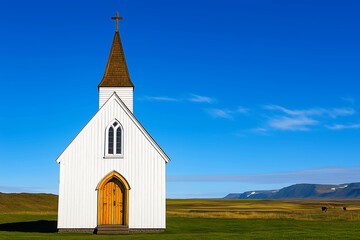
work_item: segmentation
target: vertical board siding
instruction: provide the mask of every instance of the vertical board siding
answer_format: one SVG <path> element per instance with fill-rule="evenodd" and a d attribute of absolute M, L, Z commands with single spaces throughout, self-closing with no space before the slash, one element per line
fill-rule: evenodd
<path fill-rule="evenodd" d="M 111 96 L 115 91 L 116 93 L 129 109 L 132 113 L 133 111 L 133 91 L 134 91 L 133 87 L 100 87 L 99 90 L 99 108 L 101 108 L 104 104 Z"/>
<path fill-rule="evenodd" d="M 107 104 L 96 114 L 63 153 L 59 158 L 60 168 L 59 205 L 58 228 L 93 228 L 97 227 L 98 202 L 96 189 L 101 180 L 108 174 L 114 170 L 121 174 L 128 182 L 130 186 L 129 195 L 129 228 L 165 228 L 165 161 L 157 150 L 121 107 L 115 99 L 111 98 Z M 105 129 L 115 118 L 122 124 L 124 131 L 124 150 L 124 157 L 120 159 L 104 159 Z"/>

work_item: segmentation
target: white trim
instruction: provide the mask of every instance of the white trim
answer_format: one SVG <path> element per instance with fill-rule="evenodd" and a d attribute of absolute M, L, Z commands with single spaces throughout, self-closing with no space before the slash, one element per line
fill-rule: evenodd
<path fill-rule="evenodd" d="M 124 129 L 122 125 L 117 119 L 113 119 L 108 125 L 105 130 L 105 138 L 104 145 L 105 143 L 104 150 L 104 159 L 110 158 L 113 159 L 120 159 L 124 157 Z M 108 151 L 108 146 L 109 136 L 108 134 L 110 127 L 113 127 L 114 131 L 113 142 L 113 154 L 109 154 Z M 121 153 L 119 154 L 116 153 L 117 136 L 117 132 L 116 134 L 118 128 L 120 128 L 121 132 L 121 138 L 120 136 L 121 145 L 120 150 L 121 148 Z M 116 122 L 118 125 L 119 126 L 114 126 L 112 125 Z"/>
<path fill-rule="evenodd" d="M 97 185 L 96 186 L 95 191 L 98 191 L 98 188 L 103 179 L 111 173 L 114 172 L 121 176 L 122 177 L 123 177 L 126 182 L 127 186 L 128 185 L 130 191 L 131 189 L 131 187 L 127 179 L 128 178 L 124 178 L 126 177 L 118 172 L 118 171 L 113 170 L 111 171 L 106 174 L 99 180 Z"/>
<path fill-rule="evenodd" d="M 117 155 L 111 154 L 106 154 L 108 155 L 104 155 L 103 159 L 123 159 L 124 157 L 124 155 L 122 154 L 115 154 Z"/>

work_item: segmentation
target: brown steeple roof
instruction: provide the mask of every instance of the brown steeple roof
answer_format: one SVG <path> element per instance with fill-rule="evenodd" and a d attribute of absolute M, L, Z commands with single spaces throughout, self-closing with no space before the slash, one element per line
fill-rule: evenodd
<path fill-rule="evenodd" d="M 108 60 L 104 74 L 103 78 L 98 87 L 134 87 L 133 83 L 131 82 L 127 66 L 123 49 L 120 38 L 119 32 L 116 30 L 114 37 Z"/>

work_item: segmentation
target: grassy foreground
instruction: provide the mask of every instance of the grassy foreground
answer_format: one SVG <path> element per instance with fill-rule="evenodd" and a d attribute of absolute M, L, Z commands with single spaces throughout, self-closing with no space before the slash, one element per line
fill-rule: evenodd
<path fill-rule="evenodd" d="M 0 230 L 0 239 L 100 239 L 198 239 L 205 239 L 209 240 L 214 239 L 360 239 L 360 234 L 359 223 L 354 221 L 311 221 L 278 219 L 255 219 L 193 218 L 181 218 L 169 217 L 167 220 L 167 230 L 163 233 L 132 234 L 130 235 L 100 235 L 76 233 L 62 233 L 50 232 L 56 230 L 56 215 L 29 215 L 25 216 L 19 215 L 1 215 L 1 222 L 20 221 L 32 221 L 32 223 L 40 223 L 32 225 L 34 231 L 46 231 L 44 232 L 26 232 L 27 229 L 12 231 L 6 231 Z M 40 226 L 42 225 L 48 226 L 45 229 Z M 45 218 L 49 222 L 43 221 Z M 1 229 L 4 224 L 0 224 Z"/>
<path fill-rule="evenodd" d="M 56 233 L 56 204 L 49 204 L 53 207 L 46 208 L 46 211 L 39 210 L 38 204 L 43 205 L 43 201 L 34 202 L 34 210 L 27 206 L 26 211 L 18 206 L 16 209 L 0 212 L 0 239 L 160 239 L 204 239 L 208 240 L 215 239 L 360 239 L 360 224 L 359 219 L 360 201 L 291 201 L 269 200 L 175 200 L 169 199 L 167 203 L 167 230 L 163 233 L 156 233 L 121 235 L 112 236 L 77 233 Z M 327 213 L 321 212 L 321 206 L 326 206 L 330 208 Z M 341 206 L 347 206 L 347 211 L 341 210 Z"/>

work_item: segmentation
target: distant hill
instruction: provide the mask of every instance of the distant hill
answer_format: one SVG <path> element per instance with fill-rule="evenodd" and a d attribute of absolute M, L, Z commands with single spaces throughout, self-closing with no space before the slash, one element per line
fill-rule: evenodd
<path fill-rule="evenodd" d="M 37 213 L 41 212 L 44 213 L 57 212 L 58 199 L 58 195 L 51 194 L 35 193 L 37 194 L 29 193 L 0 193 L 0 213 L 7 213 L 28 212 L 32 212 Z"/>
<path fill-rule="evenodd" d="M 360 183 L 352 183 L 348 184 L 331 185 L 315 184 L 297 184 L 286 187 L 276 190 L 269 190 L 249 191 L 242 193 L 231 193 L 227 195 L 224 199 L 360 199 Z"/>

